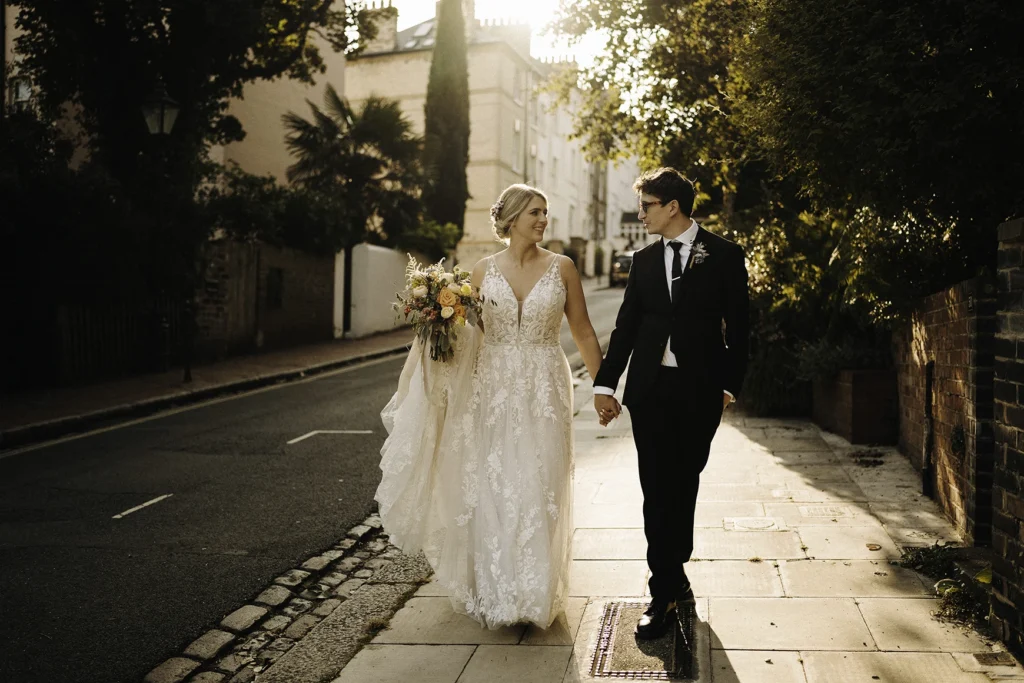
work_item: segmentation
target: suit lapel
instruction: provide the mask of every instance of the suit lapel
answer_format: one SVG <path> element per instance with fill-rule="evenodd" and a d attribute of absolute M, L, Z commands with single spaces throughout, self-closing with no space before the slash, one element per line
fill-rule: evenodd
<path fill-rule="evenodd" d="M 691 245 L 690 253 L 689 253 L 687 261 L 683 269 L 683 273 L 684 282 L 691 269 L 693 263 L 694 255 L 696 252 L 696 245 L 701 242 L 702 234 L 704 231 L 702 227 L 698 224 L 698 230 Z"/>

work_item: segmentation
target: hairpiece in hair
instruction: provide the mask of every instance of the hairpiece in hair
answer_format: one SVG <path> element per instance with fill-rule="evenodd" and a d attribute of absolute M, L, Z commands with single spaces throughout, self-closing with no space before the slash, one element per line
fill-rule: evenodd
<path fill-rule="evenodd" d="M 494 221 L 498 221 L 502 210 L 504 205 L 504 200 L 499 200 L 490 208 L 490 215 Z"/>

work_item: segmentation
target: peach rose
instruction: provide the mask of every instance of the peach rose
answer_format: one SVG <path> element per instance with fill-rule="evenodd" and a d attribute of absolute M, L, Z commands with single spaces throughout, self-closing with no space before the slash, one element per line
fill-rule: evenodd
<path fill-rule="evenodd" d="M 437 298 L 437 302 L 443 307 L 450 307 L 455 305 L 458 301 L 457 295 L 446 288 L 441 290 Z"/>

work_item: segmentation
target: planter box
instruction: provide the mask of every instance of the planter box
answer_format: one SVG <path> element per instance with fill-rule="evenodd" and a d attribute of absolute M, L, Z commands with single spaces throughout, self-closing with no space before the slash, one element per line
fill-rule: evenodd
<path fill-rule="evenodd" d="M 812 415 L 816 424 L 841 436 L 851 443 L 862 444 L 897 444 L 899 432 L 897 378 L 895 369 L 881 370 L 843 370 L 831 379 L 814 381 Z"/>

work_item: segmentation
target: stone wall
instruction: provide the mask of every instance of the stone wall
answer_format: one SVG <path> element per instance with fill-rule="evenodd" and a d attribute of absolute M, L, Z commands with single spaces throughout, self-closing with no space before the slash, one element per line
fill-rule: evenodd
<path fill-rule="evenodd" d="M 926 298 L 894 335 L 894 357 L 897 366 L 900 420 L 899 446 L 922 474 L 923 488 L 932 493 L 969 544 L 989 545 L 991 537 L 991 493 L 993 465 L 993 338 L 996 305 L 995 286 L 989 279 L 976 278 Z"/>
<path fill-rule="evenodd" d="M 1024 489 L 1024 218 L 1000 225 L 999 234 L 1000 243 L 998 259 L 999 307 L 995 344 L 994 402 L 995 424 L 995 444 L 993 506 L 993 586 L 991 624 L 996 633 L 1018 657 L 1024 657 L 1024 624 L 1021 619 L 1024 606 L 1024 503 L 1021 496 Z"/>

